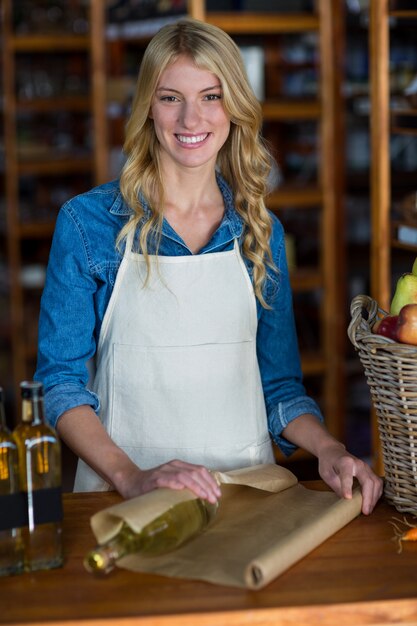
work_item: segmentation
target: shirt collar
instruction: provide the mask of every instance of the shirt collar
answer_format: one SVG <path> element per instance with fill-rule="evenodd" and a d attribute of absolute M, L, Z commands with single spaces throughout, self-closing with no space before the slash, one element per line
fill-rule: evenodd
<path fill-rule="evenodd" d="M 133 214 L 132 209 L 126 204 L 120 191 L 119 180 L 115 180 L 108 184 L 114 187 L 115 194 L 113 202 L 109 208 L 109 212 L 114 215 L 125 216 L 129 216 Z"/>

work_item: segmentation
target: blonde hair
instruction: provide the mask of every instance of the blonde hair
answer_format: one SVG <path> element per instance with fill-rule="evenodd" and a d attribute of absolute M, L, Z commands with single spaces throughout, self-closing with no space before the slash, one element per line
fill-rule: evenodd
<path fill-rule="evenodd" d="M 150 236 L 160 236 L 164 195 L 159 154 L 159 146 L 149 114 L 154 94 L 162 72 L 180 56 L 187 56 L 199 68 L 210 71 L 219 78 L 222 88 L 224 108 L 230 119 L 231 126 L 228 138 L 218 154 L 217 165 L 219 171 L 234 192 L 236 210 L 243 220 L 245 228 L 242 246 L 243 255 L 253 264 L 253 281 L 255 294 L 263 306 L 267 306 L 262 293 L 267 274 L 266 266 L 274 267 L 270 247 L 272 223 L 264 202 L 271 159 L 261 137 L 262 116 L 261 107 L 250 86 L 239 49 L 230 36 L 216 26 L 188 18 L 164 27 L 153 37 L 146 50 L 142 61 L 130 118 L 127 123 L 124 150 L 127 160 L 122 172 L 120 182 L 121 192 L 126 202 L 134 210 L 134 218 L 122 229 L 117 241 L 119 245 L 131 228 L 135 228 L 144 215 L 141 194 L 151 208 L 151 217 L 145 221 L 140 234 L 140 248 L 149 266 L 148 245 Z"/>

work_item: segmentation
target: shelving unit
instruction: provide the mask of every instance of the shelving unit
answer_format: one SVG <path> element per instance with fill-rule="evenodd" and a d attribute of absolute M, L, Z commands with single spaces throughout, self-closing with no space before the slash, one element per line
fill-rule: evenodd
<path fill-rule="evenodd" d="M 292 275 L 296 315 L 300 336 L 303 370 L 308 390 L 313 379 L 312 395 L 316 396 L 324 412 L 329 429 L 337 437 L 344 438 L 344 410 L 345 378 L 344 369 L 346 321 L 345 316 L 344 276 L 345 268 L 343 232 L 343 108 L 341 92 L 341 59 L 344 35 L 342 3 L 319 0 L 316 11 L 294 14 L 275 12 L 262 13 L 236 12 L 207 12 L 205 0 L 196 0 L 191 3 L 193 16 L 219 26 L 233 36 L 238 43 L 252 41 L 264 47 L 266 63 L 265 72 L 266 96 L 263 105 L 266 136 L 273 148 L 283 176 L 283 183 L 269 196 L 268 205 L 281 219 L 287 231 L 294 228 L 296 251 L 301 250 L 309 222 L 314 224 L 316 232 L 308 231 L 308 237 L 314 241 L 315 257 L 312 261 L 307 251 L 305 260 L 301 259 Z M 316 172 L 306 180 L 293 175 L 286 159 L 295 143 L 293 137 L 297 125 L 303 123 L 315 126 L 316 142 L 304 155 L 315 154 Z M 303 70 L 307 68 L 317 73 L 317 88 L 314 94 L 292 96 L 286 95 L 281 74 Z M 288 37 L 312 36 L 316 37 L 316 52 L 312 61 L 288 62 L 283 58 Z M 315 342 L 311 345 L 303 345 L 303 334 L 308 334 L 311 317 Z"/>
<path fill-rule="evenodd" d="M 347 264 L 345 279 L 346 319 L 350 320 L 349 309 L 352 298 L 359 293 L 369 293 L 370 275 L 369 259 L 370 223 L 370 147 L 369 124 L 370 117 L 369 76 L 369 52 L 368 48 L 369 20 L 368 10 L 365 3 L 349 3 L 345 2 L 345 36 L 343 62 L 343 89 L 345 117 L 345 213 L 346 217 L 344 233 Z M 371 447 L 369 423 L 370 399 L 369 390 L 363 375 L 363 369 L 352 344 L 348 340 L 346 351 L 346 444 L 350 452 L 369 461 Z"/>
<path fill-rule="evenodd" d="M 51 24 L 47 31 L 37 31 L 30 22 L 30 2 L 20 3 L 4 0 L 1 5 L 2 19 L 3 132 L 4 138 L 7 260 L 9 273 L 10 317 L 10 389 L 16 391 L 19 381 L 33 375 L 36 352 L 36 332 L 40 295 L 57 209 L 70 196 L 106 179 L 107 157 L 105 94 L 105 45 L 102 35 L 104 27 L 105 5 L 101 0 L 93 0 L 87 5 L 81 2 L 63 6 L 62 23 Z M 79 11 L 65 20 L 64 8 Z M 24 28 L 15 15 L 18 10 L 23 10 Z M 37 3 L 37 11 L 42 10 L 43 4 Z"/>
<path fill-rule="evenodd" d="M 409 10 L 410 3 L 394 2 L 387 0 L 371 0 L 370 11 L 371 104 L 372 108 L 371 133 L 371 164 L 372 228 L 371 251 L 371 295 L 383 309 L 388 310 L 397 278 L 403 271 L 410 271 L 414 259 L 417 255 L 417 246 L 398 241 L 396 234 L 399 225 L 406 225 L 417 230 L 417 219 L 411 220 L 398 213 L 402 201 L 411 192 L 417 193 L 417 157 L 415 163 L 414 171 L 393 171 L 392 137 L 399 134 L 408 136 L 415 142 L 417 156 L 417 123 L 410 123 L 411 120 L 417 121 L 417 108 L 404 101 L 392 109 L 392 103 L 398 95 L 392 82 L 393 73 L 390 63 L 396 38 L 404 39 L 407 30 L 412 29 L 414 33 L 414 42 L 417 35 L 417 8 Z M 378 439 L 376 422 L 374 414 L 372 418 L 373 434 L 373 454 L 375 467 L 381 472 L 383 468 Z M 413 70 L 417 76 L 417 62 Z"/>

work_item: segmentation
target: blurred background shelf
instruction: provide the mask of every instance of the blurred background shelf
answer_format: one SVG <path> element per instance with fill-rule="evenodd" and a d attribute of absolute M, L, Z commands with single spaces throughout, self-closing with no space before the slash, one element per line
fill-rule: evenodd
<path fill-rule="evenodd" d="M 33 376 L 36 357 L 37 321 L 41 294 L 54 224 L 59 207 L 69 197 L 105 180 L 107 176 L 106 112 L 105 95 L 105 45 L 103 34 L 106 4 L 98 0 L 90 2 L 53 3 L 3 0 L 1 4 L 2 98 L 2 143 L 4 154 L 4 176 L 1 183 L 5 201 L 1 219 L 6 253 L 2 261 L 7 268 L 5 288 L 8 296 L 8 336 L 1 349 L 6 353 L 6 369 L 1 371 L 1 378 L 10 399 L 9 413 L 17 420 L 18 406 L 18 383 Z"/>
<path fill-rule="evenodd" d="M 371 250 L 371 294 L 383 309 L 388 311 L 397 280 L 403 272 L 409 272 L 417 255 L 417 245 L 398 239 L 412 236 L 413 229 L 417 232 L 417 122 L 415 105 L 417 97 L 411 103 L 406 94 L 407 87 L 417 75 L 417 49 L 415 44 L 417 35 L 417 9 L 409 8 L 416 4 L 405 0 L 370 0 L 370 88 L 372 117 L 371 122 L 371 206 L 372 234 L 370 242 Z M 375 416 L 373 414 L 372 427 L 372 450 L 374 465 L 382 471 L 382 460 Z M 406 226 L 409 230 L 401 230 Z"/>

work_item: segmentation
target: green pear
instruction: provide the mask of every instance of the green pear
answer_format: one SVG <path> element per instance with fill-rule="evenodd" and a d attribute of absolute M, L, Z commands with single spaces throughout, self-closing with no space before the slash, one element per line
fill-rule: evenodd
<path fill-rule="evenodd" d="M 412 268 L 412 274 L 417 275 L 417 256 L 416 259 L 414 261 Z"/>
<path fill-rule="evenodd" d="M 417 303 L 417 274 L 411 273 L 404 273 L 398 280 L 393 298 L 391 302 L 390 313 L 392 315 L 398 315 L 402 307 L 406 305 L 406 304 Z M 416 266 L 416 271 L 417 273 L 417 264 Z"/>

